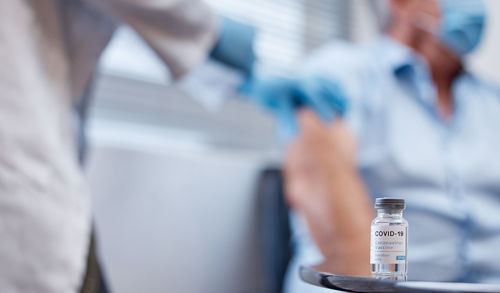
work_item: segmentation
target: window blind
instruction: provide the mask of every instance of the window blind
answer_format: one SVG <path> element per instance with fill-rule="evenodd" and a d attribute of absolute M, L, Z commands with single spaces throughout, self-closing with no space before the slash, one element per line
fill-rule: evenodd
<path fill-rule="evenodd" d="M 290 69 L 299 62 L 309 51 L 334 38 L 347 38 L 348 33 L 347 28 L 349 1 L 345 0 L 206 0 L 220 14 L 254 26 L 257 30 L 257 37 L 255 47 L 260 66 L 273 68 Z"/>

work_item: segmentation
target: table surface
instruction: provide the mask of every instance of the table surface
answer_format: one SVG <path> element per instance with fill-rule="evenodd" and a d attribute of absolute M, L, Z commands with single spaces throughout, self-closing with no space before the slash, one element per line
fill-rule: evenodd
<path fill-rule="evenodd" d="M 500 293 L 500 285 L 484 284 L 459 283 L 439 282 L 419 282 L 413 281 L 405 282 L 399 281 L 381 280 L 370 278 L 336 274 L 321 272 L 309 267 L 302 266 L 300 269 L 300 275 L 302 280 L 311 284 L 329 289 L 349 292 L 370 293 L 394 292 L 405 293 L 496 293 Z"/>

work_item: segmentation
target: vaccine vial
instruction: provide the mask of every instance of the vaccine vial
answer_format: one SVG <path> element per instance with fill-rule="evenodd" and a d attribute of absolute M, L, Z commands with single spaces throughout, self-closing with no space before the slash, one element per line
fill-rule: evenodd
<path fill-rule="evenodd" d="M 405 208 L 405 200 L 396 198 L 377 198 L 375 202 L 375 208 L 377 212 L 376 218 L 372 221 L 371 230 L 370 264 L 372 277 L 379 279 L 403 281 L 407 281 L 407 243 L 408 223 L 403 217 L 403 211 Z"/>

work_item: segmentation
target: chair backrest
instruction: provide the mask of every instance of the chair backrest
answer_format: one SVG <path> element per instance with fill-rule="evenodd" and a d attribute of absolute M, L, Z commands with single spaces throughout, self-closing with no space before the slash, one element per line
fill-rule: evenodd
<path fill-rule="evenodd" d="M 271 293 L 280 293 L 283 289 L 283 283 L 289 261 L 290 261 L 293 251 L 291 244 L 291 234 L 288 214 L 289 210 L 286 204 L 284 196 L 283 179 L 282 173 L 280 169 L 272 168 L 262 170 L 259 178 L 257 187 L 258 217 L 258 225 L 259 231 L 258 244 L 262 259 L 258 262 L 262 273 L 259 286 L 260 292 Z"/>

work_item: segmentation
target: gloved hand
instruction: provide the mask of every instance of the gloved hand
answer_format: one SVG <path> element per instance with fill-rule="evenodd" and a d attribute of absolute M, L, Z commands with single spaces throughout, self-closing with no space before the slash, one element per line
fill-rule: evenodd
<path fill-rule="evenodd" d="M 310 76 L 299 78 L 276 77 L 268 78 L 251 78 L 241 87 L 241 92 L 246 95 L 253 101 L 271 111 L 274 115 L 278 122 L 280 134 L 285 140 L 289 140 L 295 136 L 299 130 L 296 117 L 297 111 L 300 107 L 308 107 L 315 111 L 324 121 L 330 121 L 337 115 L 341 116 L 345 113 L 347 105 L 346 97 L 338 84 L 330 79 L 318 76 Z"/>
<path fill-rule="evenodd" d="M 255 35 L 255 29 L 252 27 L 235 21 L 228 18 L 222 17 L 220 23 L 220 27 L 219 38 L 210 55 L 211 58 L 243 72 L 244 74 L 249 75 L 251 74 L 256 57 L 253 46 Z"/>

